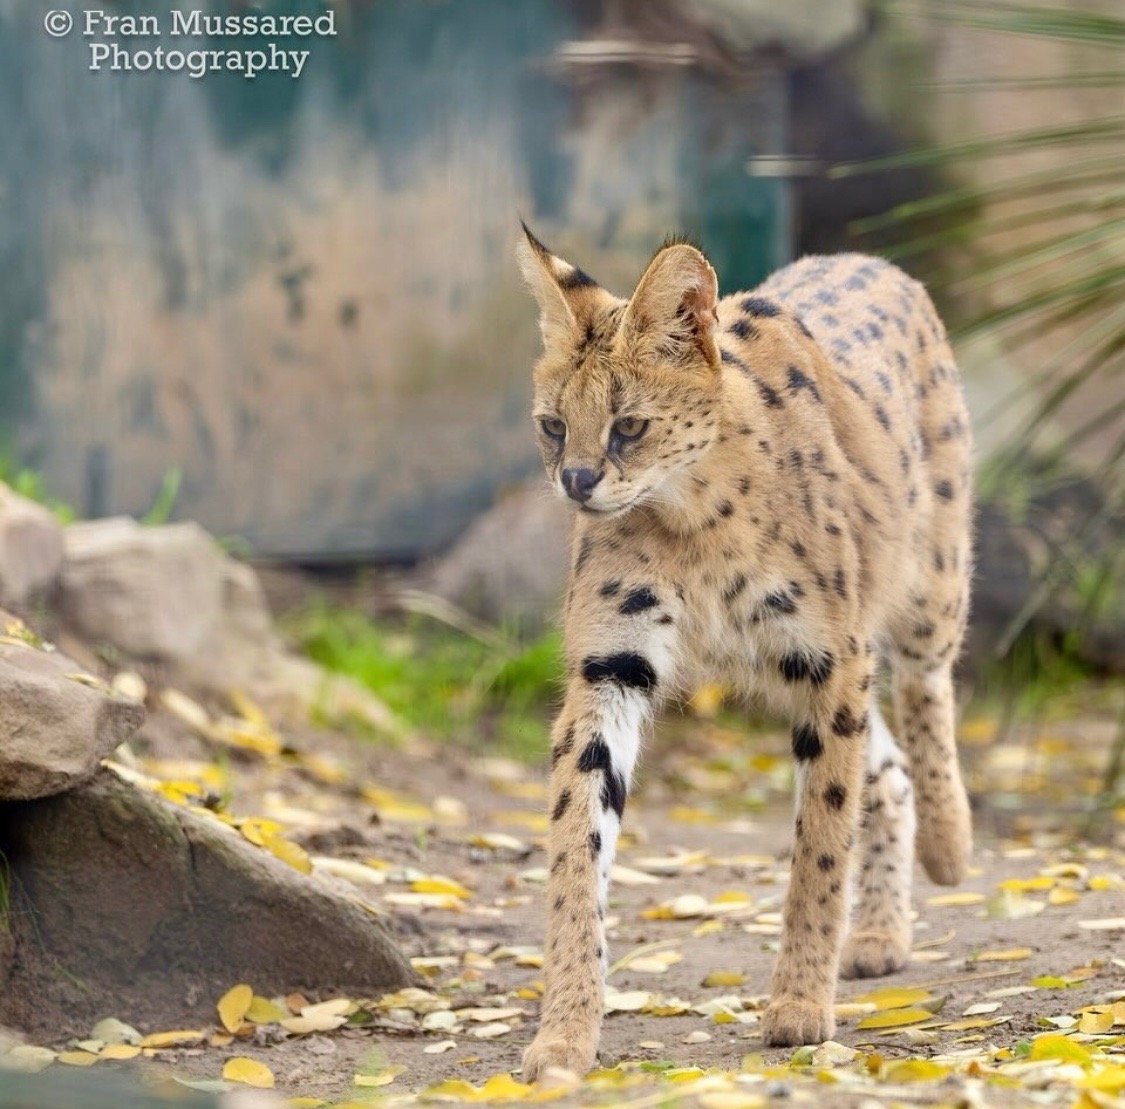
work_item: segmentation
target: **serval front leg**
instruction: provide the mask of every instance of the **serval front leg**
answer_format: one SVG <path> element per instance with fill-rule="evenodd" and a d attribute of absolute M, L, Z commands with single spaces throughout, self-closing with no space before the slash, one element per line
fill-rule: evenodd
<path fill-rule="evenodd" d="M 649 587 L 644 610 L 618 600 L 611 612 L 622 617 L 568 637 L 569 679 L 564 707 L 553 729 L 550 793 L 549 874 L 547 889 L 548 926 L 545 948 L 545 986 L 539 1031 L 524 1055 L 524 1075 L 533 1082 L 555 1067 L 584 1075 L 595 1061 L 603 1010 L 603 993 L 607 954 L 604 924 L 609 882 L 619 827 L 643 729 L 654 709 L 657 695 L 668 678 L 672 624 L 669 598 L 653 604 L 659 594 Z M 599 650 L 586 650 L 595 640 L 602 645 Z"/>
<path fill-rule="evenodd" d="M 779 954 L 771 982 L 771 1000 L 761 1022 L 764 1043 L 775 1046 L 820 1043 L 834 1033 L 834 1001 L 840 951 L 848 907 L 849 862 L 856 832 L 862 784 L 873 660 L 870 650 L 854 647 L 843 654 L 824 653 L 786 656 L 781 660 L 781 675 L 797 687 L 806 710 L 793 729 L 793 753 L 798 762 L 798 803 L 791 877 L 785 906 Z"/>

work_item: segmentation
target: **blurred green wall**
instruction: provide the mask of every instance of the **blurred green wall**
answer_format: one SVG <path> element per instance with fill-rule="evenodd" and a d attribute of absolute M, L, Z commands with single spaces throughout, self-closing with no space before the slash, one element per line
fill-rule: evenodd
<path fill-rule="evenodd" d="M 511 261 L 518 215 L 611 287 L 625 293 L 654 246 L 670 231 L 694 232 L 713 256 L 726 289 L 749 286 L 785 258 L 787 238 L 783 186 L 745 175 L 749 155 L 784 150 L 785 107 L 780 74 L 767 66 L 735 83 L 688 67 L 609 62 L 575 66 L 559 61 L 559 47 L 590 34 L 567 3 L 549 0 L 386 0 L 338 5 L 338 37 L 307 42 L 311 60 L 299 81 L 286 76 L 91 73 L 82 37 L 53 40 L 42 31 L 42 5 L 18 0 L 0 9 L 0 273 L 0 442 L 11 459 L 42 470 L 48 489 L 90 515 L 145 512 L 171 467 L 185 474 L 175 513 L 279 556 L 408 558 L 446 545 L 504 484 L 536 470 L 527 417 L 529 367 L 537 345 L 534 312 Z M 320 12 L 320 5 L 291 1 L 264 5 L 271 12 Z M 109 8 L 168 15 L 159 4 Z"/>

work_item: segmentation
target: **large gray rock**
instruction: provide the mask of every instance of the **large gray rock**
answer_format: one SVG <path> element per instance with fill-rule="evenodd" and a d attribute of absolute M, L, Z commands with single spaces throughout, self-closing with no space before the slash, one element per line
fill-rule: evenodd
<path fill-rule="evenodd" d="M 376 729 L 398 735 L 405 729 L 379 699 L 344 676 L 329 674 L 308 660 L 293 654 L 278 634 L 254 568 L 228 557 L 207 532 L 192 522 L 146 528 L 130 518 L 118 517 L 75 524 L 66 529 L 66 559 L 60 581 L 59 608 L 70 629 L 87 642 L 111 645 L 130 658 L 160 663 L 165 680 L 216 694 L 238 689 L 264 704 L 280 719 L 307 718 L 311 709 L 327 721 L 354 717 Z"/>
<path fill-rule="evenodd" d="M 93 1021 L 111 1013 L 149 1030 L 192 1026 L 188 1022 L 213 1018 L 215 1001 L 235 982 L 248 982 L 268 997 L 296 989 L 368 996 L 415 981 L 415 975 L 381 923 L 350 894 L 290 867 L 215 818 L 174 804 L 107 771 L 75 791 L 42 801 L 0 805 L 0 846 L 11 872 L 12 905 L 9 920 L 16 955 L 0 973 L 0 1020 L 29 1032 L 49 1032 L 53 1040 L 87 1030 Z"/>
<path fill-rule="evenodd" d="M 524 626 L 540 626 L 554 615 L 565 586 L 568 558 L 569 511 L 540 481 L 515 488 L 481 516 L 434 568 L 426 584 L 429 589 L 479 617 L 495 623 L 513 623 Z"/>
<path fill-rule="evenodd" d="M 221 618 L 224 595 L 224 556 L 204 530 L 191 522 L 147 528 L 124 516 L 71 524 L 65 531 L 65 560 L 60 583 L 60 606 L 64 616 L 78 632 L 91 641 L 109 643 L 135 657 L 175 663 L 197 654 Z"/>
<path fill-rule="evenodd" d="M 0 603 L 21 606 L 34 595 L 47 590 L 54 584 L 63 561 L 63 533 L 61 525 L 46 508 L 15 493 L 5 484 L 0 481 Z"/>
<path fill-rule="evenodd" d="M 20 627 L 14 618 L 0 610 L 0 799 L 19 800 L 43 797 L 77 786 L 94 775 L 101 761 L 138 728 L 146 716 L 142 705 L 117 695 L 87 675 L 66 657 L 42 648 L 28 633 L 10 634 Z"/>

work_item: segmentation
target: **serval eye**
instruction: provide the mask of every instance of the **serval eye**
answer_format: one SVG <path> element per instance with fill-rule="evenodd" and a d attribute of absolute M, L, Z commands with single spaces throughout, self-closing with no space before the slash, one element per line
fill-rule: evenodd
<path fill-rule="evenodd" d="M 561 440 L 565 438 L 566 432 L 566 425 L 562 420 L 554 417 L 545 417 L 540 420 L 540 424 L 544 433 L 550 438 Z"/>
<path fill-rule="evenodd" d="M 622 439 L 631 440 L 639 438 L 647 428 L 648 424 L 647 420 L 634 417 L 626 417 L 616 421 L 613 427 L 614 433 Z"/>

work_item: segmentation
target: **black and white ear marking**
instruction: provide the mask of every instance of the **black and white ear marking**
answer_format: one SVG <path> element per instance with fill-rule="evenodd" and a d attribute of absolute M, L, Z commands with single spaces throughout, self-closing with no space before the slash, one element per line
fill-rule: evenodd
<path fill-rule="evenodd" d="M 540 307 L 540 323 L 545 346 L 573 341 L 579 336 L 581 323 L 593 299 L 592 295 L 602 292 L 597 282 L 582 270 L 552 253 L 521 220 L 523 237 L 517 245 L 516 254 L 523 276 Z"/>

